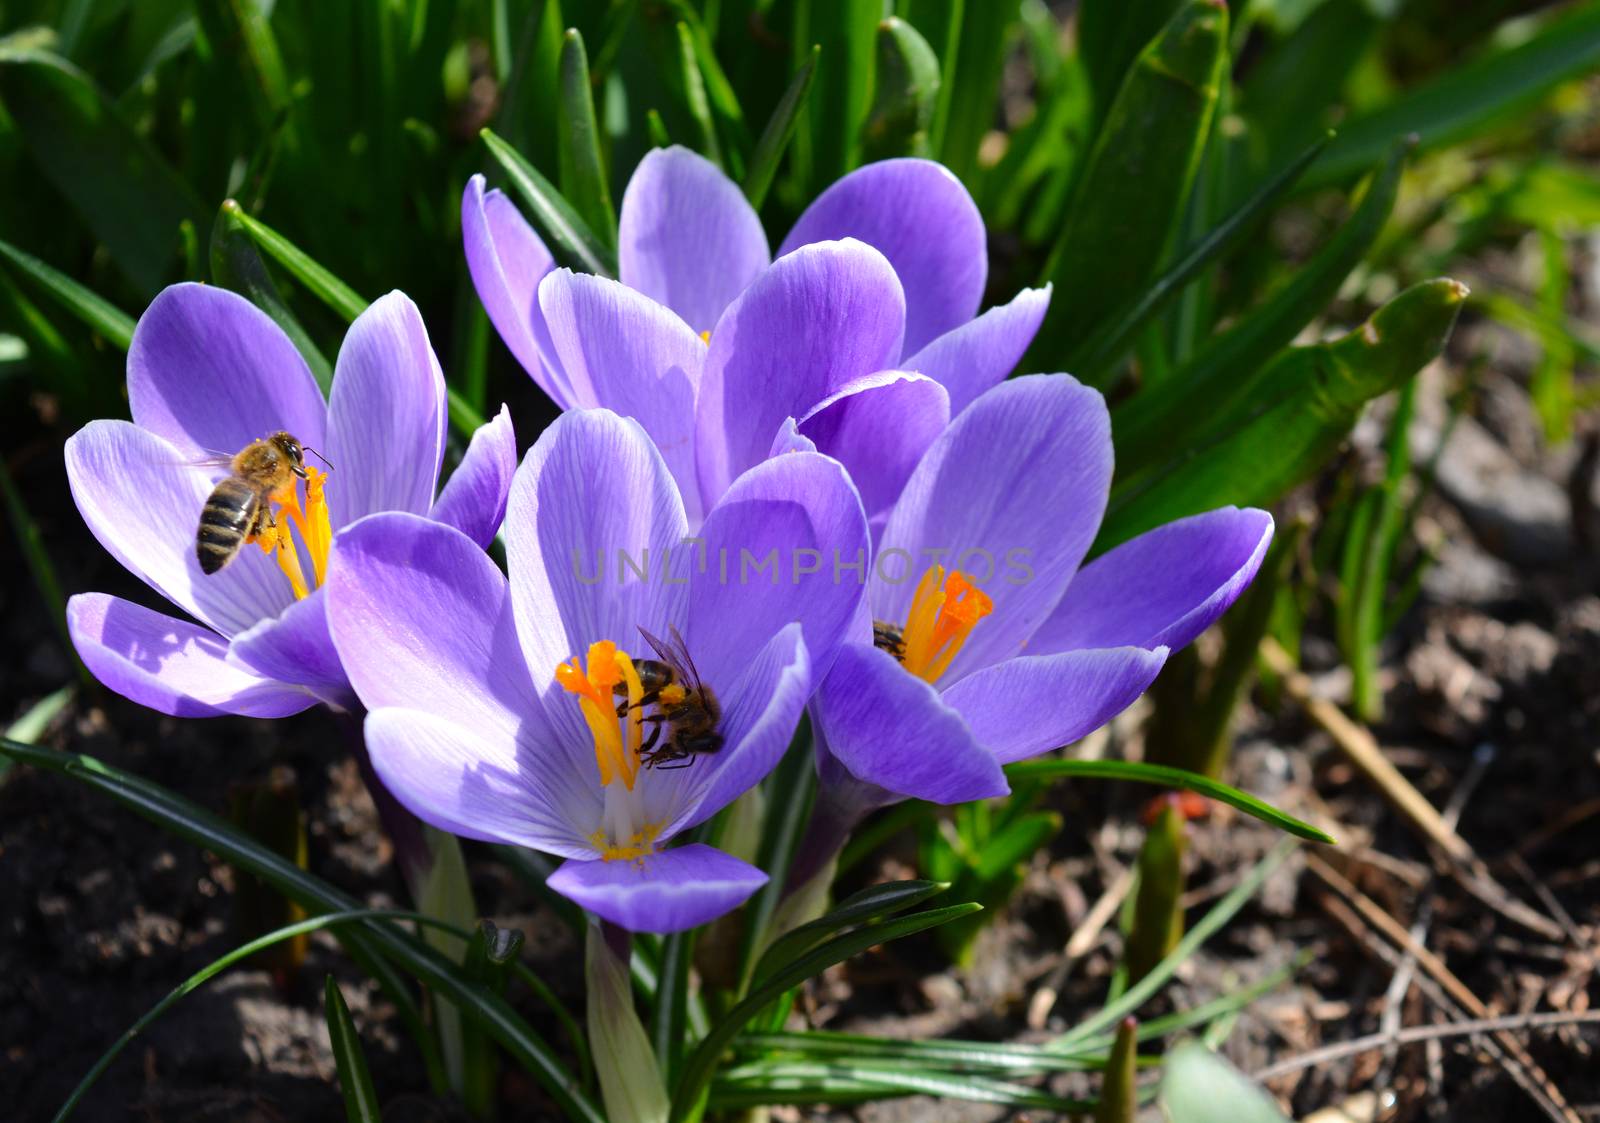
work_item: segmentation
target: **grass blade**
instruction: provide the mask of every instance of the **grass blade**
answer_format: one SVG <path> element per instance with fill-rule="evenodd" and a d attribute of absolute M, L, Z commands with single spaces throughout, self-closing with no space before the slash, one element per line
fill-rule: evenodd
<path fill-rule="evenodd" d="M 1141 52 L 1162 30 L 1179 8 L 1181 0 L 1082 0 L 1077 15 L 1077 49 L 1083 68 L 1087 74 L 1096 120 L 1104 118 Z"/>
<path fill-rule="evenodd" d="M 790 988 L 840 962 L 871 947 L 958 919 L 981 909 L 975 902 L 930 910 L 871 925 L 834 938 L 781 969 L 765 981 L 757 985 L 716 1024 L 688 1058 L 673 1093 L 671 1121 L 677 1123 L 686 1119 L 706 1090 L 723 1051 L 747 1023 Z"/>
<path fill-rule="evenodd" d="M 767 790 L 784 795 L 776 812 L 769 814 L 759 847 L 757 864 L 770 878 L 744 908 L 745 928 L 740 942 L 738 984 L 741 993 L 748 988 L 754 975 L 757 959 L 767 939 L 772 919 L 785 889 L 792 860 L 809 820 L 816 782 L 809 725 L 802 725 L 785 756 L 768 781 Z"/>
<path fill-rule="evenodd" d="M 318 262 L 275 230 L 236 207 L 231 216 L 264 253 L 275 260 L 313 294 L 347 322 L 351 322 L 366 309 L 368 302 Z"/>
<path fill-rule="evenodd" d="M 946 1099 L 1033 1109 L 1056 1113 L 1073 1113 L 1094 1109 L 1095 1102 L 1062 1098 L 1038 1089 L 983 1077 L 925 1071 L 909 1071 L 901 1067 L 846 1062 L 757 1061 L 726 1073 L 713 1087 L 710 1105 L 716 1108 L 750 1107 L 767 1104 L 840 1103 L 909 1095 L 926 1095 Z"/>
<path fill-rule="evenodd" d="M 939 61 L 929 44 L 911 25 L 893 16 L 878 24 L 878 75 L 872 108 L 863 129 L 863 159 L 867 162 L 902 156 L 927 157 L 930 153 L 930 133 L 941 81 Z"/>
<path fill-rule="evenodd" d="M 875 65 L 875 36 L 884 8 L 882 0 L 795 0 L 792 37 L 798 59 L 804 56 L 806 44 L 820 44 L 819 81 L 803 115 L 800 132 L 795 141 L 795 169 L 804 187 L 804 196 L 808 199 L 856 165 L 859 155 L 859 131 L 867 115 Z"/>
<path fill-rule="evenodd" d="M 348 925 L 360 921 L 378 919 L 402 919 L 428 923 L 430 919 L 420 914 L 388 909 L 353 908 L 328 913 L 278 928 L 233 949 L 202 967 L 155 1004 L 102 1053 L 53 1117 L 54 1123 L 60 1123 L 69 1117 L 83 1097 L 121 1052 L 144 1030 L 184 997 L 231 966 L 261 951 L 287 941 L 301 938 L 314 931 Z"/>
<path fill-rule="evenodd" d="M 537 169 L 492 130 L 485 128 L 481 134 L 492 155 L 504 170 L 513 189 L 526 205 L 533 223 L 551 244 L 552 251 L 575 269 L 607 277 L 616 276 L 615 254 L 600 241 L 572 206 Z"/>
<path fill-rule="evenodd" d="M 1062 1051 L 1102 1034 L 1133 1013 L 1160 989 L 1184 961 L 1221 928 L 1254 896 L 1269 875 L 1288 857 L 1296 843 L 1285 838 L 1254 866 L 1246 876 L 1189 930 L 1173 951 L 1140 980 L 1131 986 L 1117 999 L 1077 1026 L 1047 1043 L 1046 1048 Z"/>
<path fill-rule="evenodd" d="M 1445 69 L 1439 77 L 1368 114 L 1341 125 L 1339 138 L 1304 178 L 1303 186 L 1308 189 L 1342 182 L 1374 163 L 1400 137 L 1416 134 L 1426 151 L 1468 138 L 1494 119 L 1526 107 L 1556 85 L 1592 70 L 1600 60 L 1600 6 L 1577 3 L 1548 23 L 1536 36 L 1514 47 L 1491 52 L 1466 64 Z"/>
<path fill-rule="evenodd" d="M 149 297 L 170 277 L 179 246 L 179 227 L 186 219 L 203 230 L 206 216 L 197 198 L 152 145 L 134 131 L 117 108 L 84 72 L 46 51 L 0 48 L 0 96 L 46 178 L 71 202 L 132 283 Z"/>
<path fill-rule="evenodd" d="M 679 21 L 674 28 L 678 52 L 679 76 L 685 109 L 698 134 L 698 150 L 718 167 L 725 167 L 724 157 L 712 114 L 703 76 L 697 57 L 693 35 L 687 23 Z"/>
<path fill-rule="evenodd" d="M 213 225 L 210 252 L 211 276 L 213 283 L 240 293 L 268 315 L 285 332 L 306 361 L 325 397 L 331 388 L 333 370 L 331 365 L 284 302 L 257 249 L 255 241 L 240 220 L 244 212 L 236 201 L 225 200 Z"/>
<path fill-rule="evenodd" d="M 381 1113 L 377 1096 L 356 1029 L 339 987 L 330 973 L 325 979 L 325 1013 L 345 1106 L 348 1123 L 381 1123 Z"/>
<path fill-rule="evenodd" d="M 1091 379 L 1108 374 L 1107 368 L 1131 350 L 1139 330 L 1192 280 L 1233 248 L 1285 196 L 1308 167 L 1326 147 L 1334 135 L 1331 131 L 1300 155 L 1295 161 L 1262 185 L 1258 191 L 1190 247 L 1099 329 L 1063 364 L 1065 369 L 1082 372 Z"/>
<path fill-rule="evenodd" d="M 1436 279 L 1413 286 L 1382 307 L 1358 329 L 1328 343 L 1286 350 L 1251 381 L 1250 393 L 1219 411 L 1209 404 L 1215 419 L 1148 469 L 1114 483 L 1108 511 L 1094 549 L 1099 553 L 1155 526 L 1224 504 L 1268 505 L 1323 466 L 1352 429 L 1366 402 L 1403 384 L 1444 348 L 1468 291 L 1451 279 Z"/>
<path fill-rule="evenodd" d="M 249 838 L 217 816 L 161 786 L 87 756 L 44 750 L 0 739 L 0 755 L 69 776 L 109 796 L 171 832 L 218 855 L 242 871 L 260 877 L 309 910 L 332 912 L 353 910 L 356 901 Z M 605 1123 L 598 1108 L 548 1046 L 506 1002 L 466 982 L 457 967 L 415 937 L 393 925 L 364 922 L 360 927 L 359 943 L 402 966 L 483 1026 L 546 1090 L 571 1117 L 591 1123 Z"/>
<path fill-rule="evenodd" d="M 43 543 L 43 536 L 17 489 L 3 458 L 0 458 L 0 487 L 6 510 L 36 589 L 43 599 L 64 650 L 75 668 L 81 683 L 91 687 L 94 682 L 78 655 L 66 626 L 65 599 L 51 559 Z"/>
<path fill-rule="evenodd" d="M 89 289 L 48 264 L 5 241 L 0 240 L 0 257 L 11 263 L 17 270 L 54 298 L 62 308 L 119 349 L 126 351 L 130 344 L 135 324 L 134 319 Z"/>
<path fill-rule="evenodd" d="M 794 929 L 775 940 L 761 957 L 753 976 L 758 983 L 829 936 L 849 927 L 890 916 L 949 889 L 949 884 L 933 881 L 909 880 L 868 887 L 848 897 L 825 915 Z"/>
<path fill-rule="evenodd" d="M 664 937 L 658 969 L 657 984 L 649 1028 L 653 1049 L 666 1084 L 669 1088 L 681 1067 L 688 1032 L 687 1004 L 688 996 L 688 983 L 694 937 L 692 932 L 675 932 Z"/>
<path fill-rule="evenodd" d="M 1130 477 L 1156 457 L 1188 445 L 1194 428 L 1202 425 L 1226 409 L 1255 397 L 1256 375 L 1267 360 L 1285 346 L 1328 304 L 1352 269 L 1360 262 L 1383 228 L 1394 205 L 1409 143 L 1396 144 L 1385 164 L 1375 171 L 1368 189 L 1351 217 L 1299 272 L 1226 331 L 1214 337 L 1171 377 L 1161 394 L 1139 394 L 1114 414 L 1113 431 L 1119 476 Z"/>
<path fill-rule="evenodd" d="M 596 120 L 588 60 L 582 35 L 575 29 L 568 29 L 564 35 L 560 59 L 561 111 L 557 119 L 560 178 L 564 196 L 575 200 L 579 212 L 609 249 L 616 249 L 617 222 L 600 145 L 600 134 Z"/>
<path fill-rule="evenodd" d="M 1141 53 L 1108 114 L 1084 166 L 1043 276 L 1055 285 L 1049 311 L 1030 352 L 1034 360 L 1026 369 L 1055 370 L 1104 320 L 1138 295 L 1155 273 L 1179 224 L 1203 153 L 1227 60 L 1227 9 L 1206 0 L 1189 0 Z"/>
<path fill-rule="evenodd" d="M 817 70 L 821 47 L 813 46 L 783 94 L 756 145 L 743 184 L 743 190 L 752 207 L 760 209 L 773 182 L 780 160 L 794 135 L 799 118 L 807 102 Z"/>
<path fill-rule="evenodd" d="M 955 50 L 955 38 L 946 38 L 947 48 L 942 77 L 949 96 L 941 96 L 939 109 L 944 116 L 936 119 L 934 130 L 943 164 L 969 185 L 977 178 L 979 148 L 985 135 L 993 128 L 1003 69 L 1007 59 L 1006 35 L 1019 16 L 1020 0 L 963 0 L 958 18 L 959 27 L 948 28 L 959 33 L 959 49 Z"/>
<path fill-rule="evenodd" d="M 1017 780 L 1073 776 L 1081 778 L 1125 780 L 1193 791 L 1229 805 L 1268 824 L 1300 838 L 1332 845 L 1337 841 L 1324 832 L 1240 790 L 1193 772 L 1148 763 L 1107 760 L 1081 760 L 1053 758 L 1027 761 L 1008 766 L 1005 771 L 1010 779 Z"/>

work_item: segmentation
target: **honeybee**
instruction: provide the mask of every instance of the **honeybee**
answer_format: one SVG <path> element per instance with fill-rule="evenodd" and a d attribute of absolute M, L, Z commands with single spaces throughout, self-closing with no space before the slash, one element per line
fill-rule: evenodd
<path fill-rule="evenodd" d="M 639 752 L 645 767 L 681 768 L 689 766 L 697 755 L 715 753 L 723 747 L 724 739 L 718 728 L 722 708 L 711 690 L 700 678 L 678 629 L 671 627 L 671 641 L 663 641 L 641 627 L 640 632 L 660 659 L 640 659 L 634 664 L 644 690 L 638 706 L 654 704 L 657 712 L 642 719 L 651 728 Z M 624 716 L 633 708 L 625 698 L 617 708 L 618 716 Z M 626 688 L 619 683 L 616 692 L 623 695 Z"/>
<path fill-rule="evenodd" d="M 889 654 L 899 662 L 903 662 L 905 655 L 905 644 L 903 630 L 900 626 L 882 621 L 875 621 L 873 627 L 874 645 Z"/>
<path fill-rule="evenodd" d="M 196 554 L 202 572 L 208 575 L 219 572 L 232 561 L 246 541 L 275 526 L 267 497 L 294 484 L 295 478 L 307 479 L 302 444 L 291 434 L 281 431 L 251 443 L 228 461 L 229 475 L 216 484 L 202 511 L 196 537 Z"/>

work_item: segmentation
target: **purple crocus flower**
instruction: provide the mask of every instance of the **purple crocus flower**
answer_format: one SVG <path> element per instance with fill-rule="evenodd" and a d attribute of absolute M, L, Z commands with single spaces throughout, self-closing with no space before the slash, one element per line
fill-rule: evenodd
<path fill-rule="evenodd" d="M 351 325 L 337 359 L 330 400 L 325 401 L 306 363 L 282 330 L 250 301 L 228 290 L 184 283 L 162 291 L 139 320 L 128 355 L 128 395 L 133 421 L 93 421 L 66 442 L 65 459 L 74 500 L 93 534 L 119 562 L 199 623 L 171 617 L 114 596 L 90 592 L 70 598 L 68 626 L 79 656 L 102 683 L 132 700 L 174 716 L 286 716 L 322 700 L 341 707 L 353 700 L 327 630 L 322 581 L 332 532 L 372 512 L 396 510 L 431 516 L 486 544 L 498 530 L 517 453 L 507 412 L 481 428 L 437 500 L 435 493 L 445 442 L 446 411 L 444 379 L 415 304 L 398 291 L 375 302 Z M 326 474 L 308 457 L 308 483 L 278 510 L 279 526 L 296 525 L 301 540 L 270 556 L 248 543 L 222 571 L 205 575 L 196 561 L 196 535 L 202 508 L 225 468 L 218 461 L 281 429 L 326 457 Z"/>
<path fill-rule="evenodd" d="M 363 520 L 338 535 L 329 578 L 329 622 L 343 665 L 366 708 L 366 745 L 384 786 L 421 819 L 459 835 L 532 847 L 568 859 L 549 884 L 601 917 L 633 931 L 671 932 L 701 924 L 738 905 L 765 881 L 764 873 L 706 844 L 667 846 L 674 836 L 709 817 L 763 777 L 783 754 L 807 699 L 857 613 L 863 589 L 855 578 L 837 580 L 832 559 L 861 559 L 867 548 L 867 528 L 857 492 L 838 463 L 812 452 L 776 457 L 741 475 L 707 514 L 697 538 L 690 540 L 683 499 L 663 457 L 637 423 L 601 409 L 566 412 L 542 435 L 515 474 L 505 524 L 509 581 L 468 537 L 413 515 L 383 514 Z M 660 659 L 641 630 L 687 651 L 674 682 L 690 693 L 697 678 L 715 701 L 719 742 L 678 760 L 662 752 L 668 692 L 653 701 L 645 692 L 643 659 Z"/>
<path fill-rule="evenodd" d="M 986 392 L 935 439 L 888 515 L 870 576 L 864 611 L 812 703 L 826 795 L 818 798 L 819 814 L 832 817 L 836 838 L 864 811 L 903 795 L 949 804 L 1007 792 L 1001 766 L 1070 743 L 1109 721 L 1150 686 L 1170 651 L 1186 645 L 1230 605 L 1254 577 L 1270 542 L 1274 523 L 1265 511 L 1229 507 L 1177 521 L 1130 540 L 1082 567 L 1107 505 L 1113 466 L 1109 416 L 1101 394 L 1062 374 L 1014 379 Z"/>
<path fill-rule="evenodd" d="M 830 454 L 849 468 L 873 522 L 880 521 L 933 437 L 977 396 L 1010 373 L 1034 337 L 1049 301 L 1049 289 L 1025 290 L 1009 303 L 976 316 L 987 274 L 986 238 L 979 211 L 958 179 L 940 164 L 913 158 L 872 163 L 842 178 L 815 200 L 791 230 L 773 262 L 761 223 L 738 187 L 708 160 L 677 146 L 650 152 L 636 169 L 623 198 L 619 228 L 619 282 L 555 269 L 552 256 L 509 199 L 474 176 L 464 193 L 462 219 L 467 261 L 479 295 L 497 331 L 532 377 L 562 409 L 604 406 L 637 419 L 656 442 L 683 491 L 692 524 L 738 474 L 773 452 L 775 438 Z"/>

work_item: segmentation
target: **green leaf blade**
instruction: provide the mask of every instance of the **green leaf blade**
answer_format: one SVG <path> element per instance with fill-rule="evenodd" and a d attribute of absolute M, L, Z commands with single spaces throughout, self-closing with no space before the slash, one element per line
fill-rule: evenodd
<path fill-rule="evenodd" d="M 132 283 L 147 296 L 152 296 L 170 276 L 178 257 L 181 225 L 186 221 L 203 230 L 206 216 L 197 198 L 149 142 L 137 134 L 102 90 L 83 71 L 46 51 L 0 47 L 0 96 L 47 179 L 71 202 Z"/>
<path fill-rule="evenodd" d="M 1303 268 L 1232 326 L 1203 345 L 1193 359 L 1172 375 L 1159 394 L 1140 394 L 1116 411 L 1112 424 L 1119 475 L 1129 479 L 1156 457 L 1190 444 L 1192 431 L 1227 410 L 1246 408 L 1257 398 L 1259 374 L 1267 360 L 1285 346 L 1335 297 L 1341 284 L 1369 250 L 1388 220 L 1397 196 L 1409 143 L 1395 144 L 1386 162 L 1376 172 L 1354 213 Z"/>
<path fill-rule="evenodd" d="M 258 876 L 307 909 L 322 912 L 352 911 L 359 903 L 247 836 L 217 816 L 167 789 L 88 756 L 35 748 L 0 738 L 0 755 L 71 777 L 108 796 L 174 834 L 215 853 L 243 871 Z M 572 1117 L 590 1123 L 605 1123 L 604 1117 L 573 1076 L 525 1021 L 503 1000 L 469 983 L 455 966 L 416 937 L 394 925 L 368 922 L 352 933 L 355 949 L 365 948 L 400 965 L 458 1006 L 464 1014 L 480 1024 L 529 1072 Z"/>
<path fill-rule="evenodd" d="M 1055 287 L 1048 314 L 1030 351 L 1030 369 L 1062 369 L 1061 360 L 1093 335 L 1100 324 L 1138 294 L 1154 274 L 1179 224 L 1203 151 L 1227 58 L 1227 10 L 1207 0 L 1188 0 L 1140 56 L 1112 107 L 1085 165 L 1044 274 Z"/>
<path fill-rule="evenodd" d="M 756 144 L 743 184 L 743 190 L 752 207 L 760 209 L 776 175 L 778 166 L 795 133 L 811 92 L 820 54 L 820 47 L 813 46 L 796 71 Z"/>
<path fill-rule="evenodd" d="M 135 324 L 134 319 L 94 292 L 48 264 L 5 241 L 0 240 L 0 255 L 39 288 L 54 298 L 58 305 L 120 350 L 126 351 L 130 345 Z"/>
<path fill-rule="evenodd" d="M 331 974 L 325 979 L 325 1013 L 346 1111 L 348 1123 L 381 1123 L 381 1113 L 378 1098 L 354 1023 L 340 989 Z"/>
<path fill-rule="evenodd" d="M 485 128 L 481 134 L 492 155 L 507 175 L 510 185 L 527 207 L 533 223 L 550 243 L 553 251 L 575 269 L 607 277 L 615 277 L 617 269 L 615 254 L 604 245 L 574 208 L 532 164 L 492 130 Z"/>
<path fill-rule="evenodd" d="M 568 29 L 563 39 L 560 58 L 561 110 L 557 122 L 558 128 L 560 179 L 565 197 L 576 200 L 576 209 L 609 250 L 616 248 L 617 222 L 600 145 L 600 132 L 596 119 L 588 60 L 582 35 L 575 29 Z"/>
<path fill-rule="evenodd" d="M 1253 381 L 1250 395 L 1152 467 L 1115 484 L 1095 550 L 1100 553 L 1146 530 L 1184 516 L 1228 504 L 1267 506 L 1321 467 L 1353 428 L 1366 401 L 1400 386 L 1443 349 L 1468 292 L 1465 286 L 1447 278 L 1414 285 L 1378 310 L 1367 323 L 1337 341 L 1285 351 Z"/>
<path fill-rule="evenodd" d="M 1329 844 L 1336 843 L 1332 836 L 1242 791 L 1199 774 L 1161 765 L 1111 760 L 1082 760 L 1052 758 L 1027 761 L 1007 766 L 1006 775 L 1013 780 L 1074 776 L 1081 778 L 1124 780 L 1192 791 L 1224 803 L 1299 838 Z"/>

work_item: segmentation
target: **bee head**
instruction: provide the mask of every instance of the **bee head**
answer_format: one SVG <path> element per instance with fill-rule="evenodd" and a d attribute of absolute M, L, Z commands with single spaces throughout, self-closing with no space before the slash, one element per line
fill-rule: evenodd
<path fill-rule="evenodd" d="M 301 479 L 308 478 L 304 466 L 304 451 L 299 441 L 286 431 L 281 431 L 270 437 L 270 443 L 275 447 L 287 458 L 292 472 Z"/>

